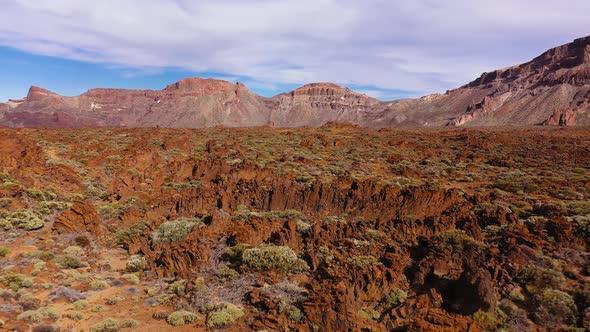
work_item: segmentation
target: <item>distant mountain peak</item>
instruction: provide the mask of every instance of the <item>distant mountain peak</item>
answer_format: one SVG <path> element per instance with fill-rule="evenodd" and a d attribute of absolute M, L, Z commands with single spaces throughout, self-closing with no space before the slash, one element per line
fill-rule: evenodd
<path fill-rule="evenodd" d="M 290 92 L 267 98 L 252 93 L 245 85 L 217 79 L 190 77 L 169 85 L 161 90 L 137 90 L 104 88 L 92 89 L 80 96 L 65 97 L 32 85 L 26 98 L 0 104 L 0 125 L 17 127 L 38 126 L 66 127 L 87 126 L 172 127 L 200 127 L 223 126 L 236 127 L 269 125 L 279 127 L 320 126 L 332 121 L 345 122 L 371 127 L 420 126 L 490 126 L 546 124 L 551 125 L 590 125 L 590 36 L 577 39 L 570 43 L 553 48 L 526 63 L 482 74 L 479 78 L 461 88 L 450 90 L 445 95 L 433 95 L 422 98 L 383 102 L 334 83 L 324 82 L 307 84 Z"/>

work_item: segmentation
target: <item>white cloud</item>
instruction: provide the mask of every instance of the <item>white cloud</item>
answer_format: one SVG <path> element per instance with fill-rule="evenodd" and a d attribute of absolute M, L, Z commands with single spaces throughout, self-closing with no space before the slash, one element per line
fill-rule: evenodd
<path fill-rule="evenodd" d="M 130 67 L 179 67 L 196 71 L 218 72 L 228 76 L 245 76 L 260 84 L 301 84 L 313 81 L 334 81 L 342 84 L 414 91 L 424 93 L 440 91 L 466 83 L 484 71 L 528 60 L 545 49 L 590 33 L 586 13 L 590 12 L 590 3 L 586 0 L 562 0 L 558 7 L 553 0 L 497 0 L 493 2 L 478 0 L 368 0 L 364 1 L 348 0 L 202 0 L 109 0 L 95 1 L 77 0 L 0 0 L 0 44 L 39 54 Z"/>

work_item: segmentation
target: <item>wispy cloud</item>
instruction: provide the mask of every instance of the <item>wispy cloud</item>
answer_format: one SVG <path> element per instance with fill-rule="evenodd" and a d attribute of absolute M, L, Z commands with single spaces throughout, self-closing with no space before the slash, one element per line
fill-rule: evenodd
<path fill-rule="evenodd" d="M 528 60 L 547 48 L 590 33 L 587 17 L 590 7 L 588 0 L 562 0 L 557 7 L 553 0 L 497 0 L 493 2 L 478 0 L 365 0 L 285 0 L 281 1 L 259 0 L 105 0 L 101 1 L 37 0 L 0 0 L 0 45 L 13 47 L 27 52 L 124 67 L 125 75 L 134 75 L 139 71 L 171 67 L 203 72 L 216 72 L 228 77 L 243 77 L 255 83 L 275 86 L 307 83 L 313 81 L 332 81 L 351 86 L 374 87 L 365 89 L 367 94 L 383 96 L 381 89 L 412 91 L 418 93 L 442 91 L 467 82 L 484 71 Z"/>

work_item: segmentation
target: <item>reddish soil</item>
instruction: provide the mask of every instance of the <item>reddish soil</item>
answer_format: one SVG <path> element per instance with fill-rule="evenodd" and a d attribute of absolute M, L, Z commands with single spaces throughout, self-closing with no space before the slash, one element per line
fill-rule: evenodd
<path fill-rule="evenodd" d="M 235 304 L 243 313 L 222 327 L 230 331 L 567 331 L 590 328 L 590 130 L 586 128 L 460 129 L 432 130 L 375 130 L 331 123 L 320 128 L 282 129 L 259 128 L 229 129 L 0 129 L 0 251 L 6 246 L 10 252 L 0 260 L 0 329 L 22 331 L 51 326 L 62 331 L 88 331 L 107 318 L 136 320 L 138 331 L 208 331 L 216 314 Z M 182 310 L 197 314 L 197 321 L 177 328 L 152 316 Z M 249 259 L 244 251 L 269 247 L 286 249 L 284 257 Z M 40 312 L 51 307 L 57 313 L 29 323 L 21 313 L 31 309 Z M 126 271 L 130 255 L 141 255 L 146 263 L 138 272 Z M 161 232 L 177 222 L 190 226 L 185 231 Z M 15 288 L 14 274 L 33 281 Z M 76 298 L 85 298 L 88 306 L 73 308 Z M 321 95 L 335 87 L 316 87 Z M 74 312 L 82 314 L 78 322 L 70 318 Z M 297 256 L 289 261 L 291 251 Z"/>

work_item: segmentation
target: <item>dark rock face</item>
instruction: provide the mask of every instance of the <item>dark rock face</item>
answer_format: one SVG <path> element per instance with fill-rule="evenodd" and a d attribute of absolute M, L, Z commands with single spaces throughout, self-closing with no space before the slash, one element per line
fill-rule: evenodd
<path fill-rule="evenodd" d="M 368 127 L 424 126 L 517 126 L 536 125 L 555 121 L 550 119 L 553 111 L 571 109 L 564 117 L 561 126 L 590 125 L 590 36 L 550 50 L 527 63 L 483 74 L 471 83 L 441 95 L 431 95 L 416 99 L 383 102 L 332 83 L 312 83 L 290 92 L 267 98 L 254 94 L 243 85 L 212 79 L 188 78 L 172 84 L 161 90 L 93 89 L 77 97 L 63 97 L 39 87 L 31 87 L 26 99 L 0 104 L 0 125 L 15 127 L 47 126 L 53 127 L 110 126 L 137 127 L 208 127 L 218 126 L 237 127 L 260 126 L 286 127 L 319 126 L 331 121 L 346 122 Z"/>

